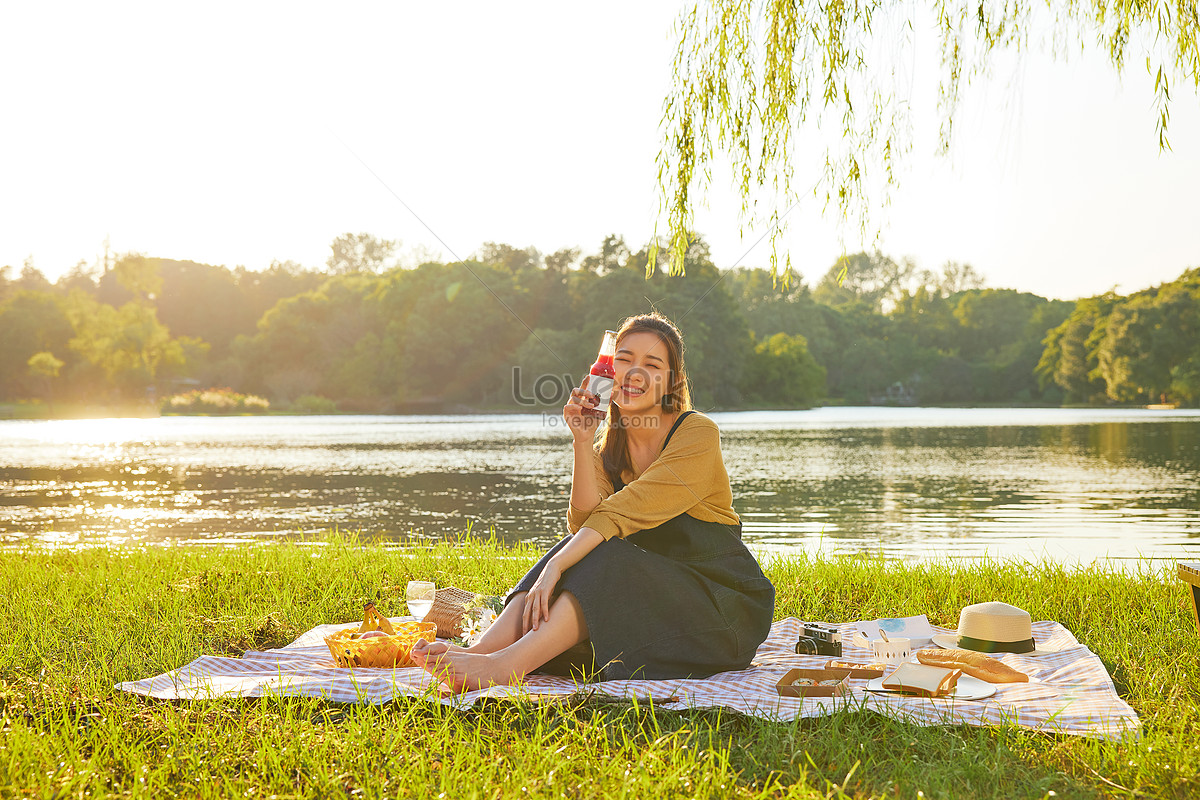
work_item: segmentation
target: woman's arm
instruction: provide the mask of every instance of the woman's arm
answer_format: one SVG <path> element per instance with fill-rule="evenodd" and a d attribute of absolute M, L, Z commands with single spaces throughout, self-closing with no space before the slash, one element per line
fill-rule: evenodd
<path fill-rule="evenodd" d="M 635 532 L 652 528 L 713 498 L 730 499 L 729 481 L 721 456 L 719 430 L 712 421 L 697 414 L 691 416 L 679 427 L 666 448 L 644 472 L 620 491 L 605 497 L 579 525 L 594 529 L 606 539 L 616 536 L 625 537 Z"/>
<path fill-rule="evenodd" d="M 574 459 L 570 505 L 585 518 L 600 502 L 603 498 L 599 490 L 595 462 L 595 452 L 591 443 L 577 437 L 573 443 Z"/>
<path fill-rule="evenodd" d="M 555 563 L 560 573 L 573 566 L 581 560 L 597 546 L 606 540 L 597 530 L 585 526 L 575 533 L 564 547 L 550 559 L 550 563 Z"/>
<path fill-rule="evenodd" d="M 607 496 L 613 493 L 611 482 L 602 473 L 599 454 L 595 452 L 593 444 L 600 418 L 583 413 L 584 406 L 594 407 L 599 398 L 585 389 L 591 376 L 585 376 L 582 386 L 572 390 L 572 396 L 564 407 L 563 416 L 573 438 L 573 467 L 572 488 L 567 517 L 568 530 L 572 533 L 577 532 L 593 509 Z"/>
<path fill-rule="evenodd" d="M 565 546 L 548 561 L 539 577 L 525 597 L 522 618 L 522 636 L 530 630 L 537 630 L 542 620 L 549 620 L 549 605 L 555 589 L 564 571 L 575 565 L 597 546 L 606 540 L 597 530 L 587 527 L 582 527 L 574 534 Z"/>

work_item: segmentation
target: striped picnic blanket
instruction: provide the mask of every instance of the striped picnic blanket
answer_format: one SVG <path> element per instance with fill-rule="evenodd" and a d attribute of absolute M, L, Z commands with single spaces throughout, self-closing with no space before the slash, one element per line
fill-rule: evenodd
<path fill-rule="evenodd" d="M 482 698 L 528 697 L 549 698 L 571 695 L 581 690 L 621 698 L 637 698 L 665 709 L 721 707 L 769 720 L 786 721 L 844 711 L 868 710 L 919 725 L 1015 725 L 1036 730 L 1111 739 L 1140 735 L 1140 721 L 1131 707 L 1119 697 L 1101 660 L 1057 622 L 1039 622 L 1032 625 L 1036 641 L 1063 646 L 1059 652 L 1035 656 L 1004 654 L 1002 660 L 1031 677 L 1030 683 L 1000 684 L 994 696 L 979 701 L 932 699 L 866 692 L 866 681 L 851 680 L 851 692 L 839 698 L 794 698 L 778 696 L 776 684 L 791 667 L 822 667 L 827 657 L 796 655 L 794 649 L 802 624 L 797 618 L 776 621 L 750 668 L 701 679 L 609 681 L 581 684 L 555 676 L 529 675 L 524 683 L 452 695 L 420 668 L 346 670 L 336 667 L 322 638 L 352 625 L 319 625 L 282 649 L 261 652 L 247 651 L 243 658 L 203 656 L 185 666 L 153 678 L 116 684 L 117 689 L 166 700 L 277 695 L 323 697 L 334 701 L 382 703 L 401 697 L 418 697 L 466 709 Z M 871 653 L 852 644 L 855 623 L 840 624 L 844 642 L 843 661 L 871 661 Z"/>

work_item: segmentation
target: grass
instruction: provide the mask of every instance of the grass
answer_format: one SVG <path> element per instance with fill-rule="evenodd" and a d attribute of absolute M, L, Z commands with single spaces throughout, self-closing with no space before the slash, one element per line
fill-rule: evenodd
<path fill-rule="evenodd" d="M 915 727 L 868 713 L 847 713 L 781 725 L 722 711 L 669 712 L 639 703 L 573 697 L 557 703 L 491 702 L 463 713 L 421 700 L 357 707 L 304 698 L 233 701 L 160 702 L 114 691 L 113 683 L 162 673 L 207 652 L 240 655 L 245 649 L 279 647 L 318 623 L 355 620 L 369 597 L 386 609 L 399 609 L 403 584 L 415 576 L 495 594 L 507 590 L 539 556 L 538 550 L 479 541 L 394 548 L 332 534 L 319 544 L 279 543 L 228 548 L 167 547 L 69 552 L 26 549 L 0 551 L 0 577 L 10 592 L 0 611 L 0 796 L 67 797 L 596 797 L 1193 797 L 1200 791 L 1200 648 L 1186 592 L 1171 572 L 1145 568 L 1134 574 L 1004 563 L 905 564 L 864 558 L 778 558 L 764 565 L 778 589 L 777 615 L 834 621 L 925 613 L 936 623 L 953 625 L 963 604 L 999 598 L 1063 623 L 1104 660 L 1122 695 L 1144 720 L 1138 742 L 1113 743 L 1006 728 Z"/>

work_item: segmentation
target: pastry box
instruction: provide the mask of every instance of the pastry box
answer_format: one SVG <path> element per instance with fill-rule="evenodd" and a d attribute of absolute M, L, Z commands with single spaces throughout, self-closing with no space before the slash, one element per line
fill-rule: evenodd
<path fill-rule="evenodd" d="M 836 697 L 847 693 L 849 689 L 848 680 L 850 671 L 842 669 L 817 669 L 795 668 L 788 671 L 776 684 L 778 694 L 781 696 L 801 698 L 806 697 Z"/>
<path fill-rule="evenodd" d="M 826 670 L 848 672 L 849 677 L 855 679 L 869 679 L 882 677 L 890 669 L 884 664 L 875 664 L 848 662 L 832 659 L 824 665 Z"/>

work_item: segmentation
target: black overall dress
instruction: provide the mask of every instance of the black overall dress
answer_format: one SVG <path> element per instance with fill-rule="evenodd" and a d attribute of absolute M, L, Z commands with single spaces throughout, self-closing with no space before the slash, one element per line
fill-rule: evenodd
<path fill-rule="evenodd" d="M 618 536 L 602 543 L 563 574 L 554 594 L 570 591 L 580 604 L 589 632 L 589 640 L 545 664 L 540 672 L 606 680 L 696 678 L 747 668 L 769 631 L 773 619 L 775 590 L 741 539 L 741 526 L 699 520 L 685 513 L 623 539 Z M 570 541 L 570 534 L 558 543 L 528 572 L 508 597 L 530 590 L 549 559 Z M 663 443 L 664 449 L 681 422 L 691 411 L 679 416 Z M 620 491 L 625 485 L 618 477 L 613 490 Z"/>

